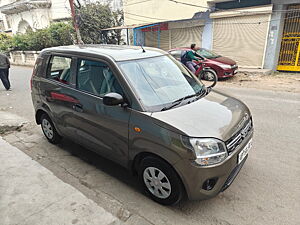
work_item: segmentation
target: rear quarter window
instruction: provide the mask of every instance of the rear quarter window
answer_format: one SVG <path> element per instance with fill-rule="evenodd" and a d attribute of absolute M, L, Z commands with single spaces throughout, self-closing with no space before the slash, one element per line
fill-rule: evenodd
<path fill-rule="evenodd" d="M 43 63 L 43 59 L 42 57 L 38 57 L 36 61 L 34 66 L 32 75 L 35 76 L 41 76 L 41 72 Z"/>

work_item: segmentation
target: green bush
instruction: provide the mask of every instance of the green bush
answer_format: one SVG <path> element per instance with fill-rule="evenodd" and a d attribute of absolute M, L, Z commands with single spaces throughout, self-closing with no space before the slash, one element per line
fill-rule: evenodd
<path fill-rule="evenodd" d="M 70 24 L 72 23 L 54 23 L 50 25 L 49 30 L 52 40 L 52 46 L 69 45 L 73 44 L 74 30 L 72 25 Z"/>
<path fill-rule="evenodd" d="M 26 50 L 38 51 L 52 46 L 52 39 L 49 29 L 42 29 L 34 32 L 32 31 L 26 33 L 28 41 L 27 43 L 28 45 Z"/>
<path fill-rule="evenodd" d="M 0 36 L 0 52 L 5 52 L 3 53 L 9 52 L 10 49 L 12 45 L 12 37 L 8 35 L 1 33 Z"/>
<path fill-rule="evenodd" d="M 0 37 L 0 50 L 6 52 L 10 50 L 15 51 L 39 51 L 45 48 L 63 45 L 68 45 L 73 44 L 73 34 L 74 32 L 72 26 L 68 23 L 58 22 L 60 23 L 55 23 L 51 24 L 48 28 L 36 30 L 36 31 L 29 30 L 24 34 L 16 34 L 6 42 L 2 41 L 1 36 Z"/>

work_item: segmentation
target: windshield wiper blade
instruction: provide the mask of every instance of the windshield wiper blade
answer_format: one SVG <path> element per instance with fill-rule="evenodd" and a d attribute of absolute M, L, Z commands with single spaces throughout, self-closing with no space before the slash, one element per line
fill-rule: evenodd
<path fill-rule="evenodd" d="M 193 97 L 200 96 L 201 94 L 201 97 L 203 93 L 203 89 L 200 90 L 200 91 L 194 94 L 185 96 L 186 97 L 183 97 L 172 102 L 170 106 L 168 106 L 164 107 L 161 111 L 164 111 L 172 108 L 179 105 L 185 100 Z M 206 92 L 205 90 L 204 94 Z"/>
<path fill-rule="evenodd" d="M 177 101 L 179 102 L 175 102 L 175 104 L 173 101 L 172 105 L 168 106 L 165 107 L 160 110 L 163 111 L 164 111 L 172 108 L 180 104 L 182 102 Z"/>

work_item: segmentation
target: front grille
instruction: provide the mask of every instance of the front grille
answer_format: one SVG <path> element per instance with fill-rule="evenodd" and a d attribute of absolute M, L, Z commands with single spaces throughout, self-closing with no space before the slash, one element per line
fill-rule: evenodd
<path fill-rule="evenodd" d="M 241 129 L 228 140 L 225 142 L 227 147 L 228 153 L 230 154 L 242 143 L 244 139 L 248 137 L 252 131 L 253 127 L 252 121 L 250 118 Z"/>

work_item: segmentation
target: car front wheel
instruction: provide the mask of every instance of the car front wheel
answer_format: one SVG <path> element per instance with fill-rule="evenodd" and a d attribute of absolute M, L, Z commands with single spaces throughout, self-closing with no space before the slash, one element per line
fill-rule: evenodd
<path fill-rule="evenodd" d="M 174 169 L 170 165 L 164 161 L 158 158 L 150 156 L 152 157 L 147 157 L 143 159 L 140 165 L 139 172 L 139 178 L 141 182 L 146 193 L 155 201 L 161 204 L 166 205 L 172 205 L 178 203 L 182 199 L 183 195 L 183 186 L 181 181 Z"/>

